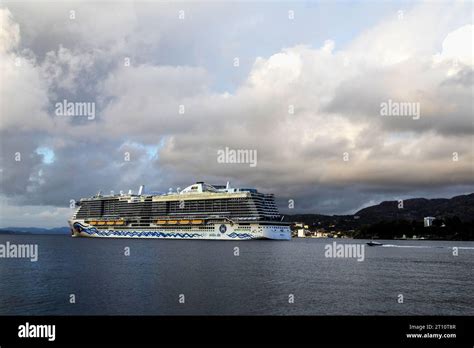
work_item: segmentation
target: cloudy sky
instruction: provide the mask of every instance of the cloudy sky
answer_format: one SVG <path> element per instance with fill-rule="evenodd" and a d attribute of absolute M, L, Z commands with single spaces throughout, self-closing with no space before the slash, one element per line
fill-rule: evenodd
<path fill-rule="evenodd" d="M 142 182 L 151 191 L 167 191 L 199 181 L 231 184 L 276 193 L 281 212 L 344 214 L 381 201 L 417 197 L 445 197 L 474 192 L 473 95 L 473 6 L 471 1 L 383 2 L 223 2 L 47 2 L 5 1 L 0 6 L 0 226 L 64 226 L 72 213 L 68 202 L 101 191 L 137 189 Z M 217 162 L 217 151 L 227 148 L 257 151 L 257 165 Z M 63 101 L 94 104 L 95 115 L 57 115 L 57 103 Z M 419 107 L 419 115 L 381 115 L 382 104 L 391 102 Z M 289 200 L 294 200 L 294 209 L 287 209 Z"/>

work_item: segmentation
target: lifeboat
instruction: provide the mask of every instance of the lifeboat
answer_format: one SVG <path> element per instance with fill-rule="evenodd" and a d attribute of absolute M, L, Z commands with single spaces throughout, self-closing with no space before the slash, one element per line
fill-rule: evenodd
<path fill-rule="evenodd" d="M 203 220 L 192 220 L 191 223 L 194 224 L 202 224 L 203 222 Z"/>
<path fill-rule="evenodd" d="M 180 220 L 179 223 L 180 224 L 182 225 L 189 224 L 190 221 L 188 220 Z"/>
<path fill-rule="evenodd" d="M 124 225 L 124 221 L 123 220 L 119 220 L 114 222 L 116 223 L 114 224 L 119 225 Z"/>
<path fill-rule="evenodd" d="M 98 221 L 97 225 L 105 225 L 105 221 Z"/>
<path fill-rule="evenodd" d="M 107 221 L 107 225 L 114 225 L 115 223 L 115 221 Z"/>
<path fill-rule="evenodd" d="M 177 224 L 177 221 L 175 220 L 170 220 L 169 219 L 168 224 L 173 225 Z"/>
<path fill-rule="evenodd" d="M 97 221 L 90 221 L 89 224 L 92 225 L 97 225 Z"/>
<path fill-rule="evenodd" d="M 156 224 L 161 225 L 162 225 L 166 224 L 166 220 L 158 220 L 156 223 Z"/>

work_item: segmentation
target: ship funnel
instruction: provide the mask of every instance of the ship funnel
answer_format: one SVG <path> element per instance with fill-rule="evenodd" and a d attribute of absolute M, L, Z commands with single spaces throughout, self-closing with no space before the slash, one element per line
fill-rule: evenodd
<path fill-rule="evenodd" d="M 132 194 L 132 190 L 130 189 L 129 188 L 128 194 L 131 195 Z"/>
<path fill-rule="evenodd" d="M 120 190 L 120 195 L 123 196 L 124 192 L 123 190 Z"/>
<path fill-rule="evenodd" d="M 138 195 L 142 195 L 144 189 L 144 185 L 140 185 L 138 193 Z"/>

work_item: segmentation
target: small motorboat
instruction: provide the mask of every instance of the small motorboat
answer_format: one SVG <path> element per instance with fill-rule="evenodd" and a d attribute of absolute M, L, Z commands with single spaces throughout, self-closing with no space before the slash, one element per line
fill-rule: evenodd
<path fill-rule="evenodd" d="M 381 246 L 384 244 L 377 242 L 372 241 L 365 243 L 369 246 Z"/>

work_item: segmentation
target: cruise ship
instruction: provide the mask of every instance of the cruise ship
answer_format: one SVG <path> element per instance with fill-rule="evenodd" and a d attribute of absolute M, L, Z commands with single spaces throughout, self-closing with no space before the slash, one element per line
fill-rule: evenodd
<path fill-rule="evenodd" d="M 198 182 L 180 191 L 163 194 L 145 194 L 143 185 L 135 195 L 132 192 L 106 195 L 99 193 L 93 197 L 80 199 L 75 205 L 79 206 L 69 221 L 73 237 L 149 238 L 176 239 L 233 240 L 267 239 L 278 240 L 291 240 L 291 232 L 289 223 L 283 222 L 275 203 L 273 194 L 260 193 L 256 189 L 238 188 L 231 188 L 229 183 L 225 185 L 212 185 L 202 182 Z"/>

